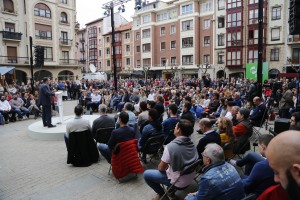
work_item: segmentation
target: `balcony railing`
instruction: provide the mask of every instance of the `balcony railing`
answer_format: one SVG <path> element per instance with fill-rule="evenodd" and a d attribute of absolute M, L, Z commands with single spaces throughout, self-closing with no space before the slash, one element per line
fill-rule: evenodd
<path fill-rule="evenodd" d="M 17 11 L 6 8 L 3 8 L 1 9 L 2 11 L 3 12 L 14 14 L 17 14 Z"/>
<path fill-rule="evenodd" d="M 86 59 L 80 59 L 79 62 L 81 64 L 86 64 Z"/>
<path fill-rule="evenodd" d="M 24 64 L 29 64 L 29 59 L 28 57 L 24 57 L 8 56 L 0 56 L 0 63 L 5 64 L 9 63 Z"/>
<path fill-rule="evenodd" d="M 193 44 L 184 44 L 183 43 L 182 48 L 189 48 L 193 47 Z"/>
<path fill-rule="evenodd" d="M 66 39 L 59 39 L 60 43 L 60 45 L 67 46 L 71 46 L 72 45 L 72 41 L 74 40 Z"/>
<path fill-rule="evenodd" d="M 77 65 L 78 64 L 78 60 L 74 59 L 59 59 L 59 63 L 61 64 L 70 65 Z"/>
<path fill-rule="evenodd" d="M 84 38 L 80 38 L 79 42 L 80 41 L 82 43 L 86 42 L 85 41 L 85 39 Z"/>
<path fill-rule="evenodd" d="M 184 62 L 181 64 L 186 65 L 193 65 L 195 63 L 191 62 Z"/>
<path fill-rule="evenodd" d="M 2 32 L 3 40 L 15 40 L 20 41 L 21 39 L 22 33 L 15 32 L 3 31 Z"/>
<path fill-rule="evenodd" d="M 291 43 L 299 43 L 300 41 L 300 35 L 289 35 L 288 42 Z"/>
<path fill-rule="evenodd" d="M 85 48 L 80 48 L 80 52 L 85 52 Z"/>

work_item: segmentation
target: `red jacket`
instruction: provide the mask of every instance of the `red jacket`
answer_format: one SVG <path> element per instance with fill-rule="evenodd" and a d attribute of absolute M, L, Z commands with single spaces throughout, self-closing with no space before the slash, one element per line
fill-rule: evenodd
<path fill-rule="evenodd" d="M 131 173 L 143 173 L 144 171 L 139 158 L 138 155 L 137 139 L 127 141 L 123 142 L 117 144 L 114 151 L 112 155 L 112 171 L 116 179 L 120 179 L 126 176 Z"/>
<path fill-rule="evenodd" d="M 279 185 L 275 185 L 271 186 L 265 190 L 262 194 L 260 194 L 256 200 L 288 200 L 288 198 L 287 194 L 281 186 L 281 185 L 277 184 Z"/>

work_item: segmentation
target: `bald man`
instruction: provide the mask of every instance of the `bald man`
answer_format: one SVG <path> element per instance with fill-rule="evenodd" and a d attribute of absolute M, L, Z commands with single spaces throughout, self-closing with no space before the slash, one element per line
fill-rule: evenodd
<path fill-rule="evenodd" d="M 269 144 L 266 152 L 266 156 L 269 161 L 269 164 L 274 171 L 274 178 L 275 182 L 279 182 L 282 186 L 287 192 L 291 200 L 300 199 L 300 139 L 300 131 L 289 130 L 281 133 L 272 140 Z"/>

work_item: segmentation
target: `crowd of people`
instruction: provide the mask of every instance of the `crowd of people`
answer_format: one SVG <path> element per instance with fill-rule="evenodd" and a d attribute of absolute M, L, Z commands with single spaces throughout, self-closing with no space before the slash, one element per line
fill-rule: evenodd
<path fill-rule="evenodd" d="M 30 94 L 31 88 L 23 84 L 19 86 L 10 85 L 4 89 L 0 86 L 1 99 L 0 106 L 0 112 L 3 116 L 6 124 L 9 120 L 15 121 L 16 115 L 20 119 L 34 111 L 36 117 L 40 115 L 42 105 L 44 126 L 52 127 L 50 116 L 44 116 L 44 108 L 48 114 L 55 101 L 53 96 L 51 102 L 41 103 L 41 93 L 46 94 L 50 100 L 54 90 L 60 90 L 65 92 L 65 99 L 75 99 L 79 102 L 74 111 L 76 115 L 73 121 L 68 124 L 65 136 L 65 141 L 68 148 L 69 135 L 88 130 L 94 138 L 98 129 L 115 127 L 107 143 L 98 143 L 97 147 L 101 155 L 110 163 L 115 146 L 119 143 L 138 138 L 137 148 L 141 151 L 149 138 L 162 135 L 164 139 L 163 148 L 160 149 L 162 156 L 157 170 L 151 169 L 144 171 L 144 181 L 158 194 L 152 199 L 160 199 L 164 197 L 165 191 L 161 185 L 169 186 L 176 184 L 167 194 L 169 199 L 175 199 L 176 189 L 183 189 L 191 183 L 196 175 L 194 171 L 181 177 L 181 171 L 188 165 L 201 159 L 202 169 L 197 172 L 202 174 L 199 183 L 199 191 L 187 195 L 186 200 L 198 199 L 241 199 L 250 194 L 260 197 L 264 191 L 280 182 L 289 195 L 291 188 L 299 188 L 300 160 L 297 156 L 287 157 L 284 166 L 280 165 L 275 151 L 278 143 L 294 142 L 289 149 L 289 153 L 300 149 L 294 143 L 299 140 L 300 120 L 300 112 L 295 112 L 297 104 L 297 88 L 298 80 L 294 79 L 269 80 L 264 83 L 263 95 L 257 94 L 257 83 L 252 80 L 240 79 L 222 79 L 214 81 L 205 76 L 201 79 L 173 80 L 149 80 L 127 79 L 118 81 L 118 91 L 114 90 L 113 81 L 90 81 L 86 80 L 66 81 L 60 81 L 44 79 L 43 83 L 37 82 L 35 86 L 35 94 Z M 258 138 L 259 154 L 250 151 L 249 139 L 253 133 L 253 127 L 261 127 L 270 116 L 271 111 L 274 107 L 279 109 L 279 117 L 292 119 L 290 129 L 292 134 L 287 136 L 296 139 L 283 142 L 278 139 L 289 133 L 280 133 L 273 139 L 273 135 L 262 135 Z M 90 126 L 86 120 L 81 119 L 84 110 L 92 112 L 99 112 L 100 116 Z M 200 128 L 196 132 L 203 135 L 199 141 L 193 141 L 190 137 L 194 132 L 196 122 Z M 242 159 L 234 160 L 233 155 L 246 153 Z M 240 175 L 235 167 L 245 167 L 245 173 Z M 141 161 L 147 164 L 147 155 L 141 155 Z M 109 112 L 116 112 L 116 118 L 108 116 Z M 285 199 L 286 195 L 283 191 L 278 199 Z"/>

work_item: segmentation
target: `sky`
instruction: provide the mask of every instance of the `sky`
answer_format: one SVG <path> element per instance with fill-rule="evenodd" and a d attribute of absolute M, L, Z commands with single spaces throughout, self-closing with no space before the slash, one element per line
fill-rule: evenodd
<path fill-rule="evenodd" d="M 80 28 L 84 28 L 86 23 L 90 22 L 104 16 L 105 9 L 102 9 L 102 4 L 112 1 L 110 0 L 76 0 L 77 20 L 80 24 Z M 135 0 L 131 0 L 125 4 L 125 12 L 121 14 L 124 17 L 129 21 L 132 21 L 131 16 L 133 15 L 134 11 L 134 4 Z M 115 11 L 116 12 L 117 11 L 117 7 L 116 6 Z"/>

